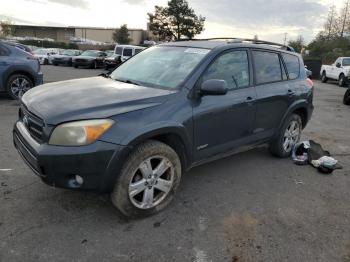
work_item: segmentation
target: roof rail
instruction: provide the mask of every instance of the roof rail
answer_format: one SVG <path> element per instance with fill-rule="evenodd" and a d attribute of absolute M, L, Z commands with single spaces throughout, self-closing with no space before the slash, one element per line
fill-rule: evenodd
<path fill-rule="evenodd" d="M 263 44 L 280 47 L 288 51 L 295 52 L 294 48 L 290 46 L 268 41 L 253 39 L 238 38 L 230 37 L 219 37 L 217 38 L 196 39 L 181 39 L 176 41 L 202 41 L 221 40 L 232 40 L 227 42 L 230 43 L 238 43 L 249 42 L 255 44 Z"/>

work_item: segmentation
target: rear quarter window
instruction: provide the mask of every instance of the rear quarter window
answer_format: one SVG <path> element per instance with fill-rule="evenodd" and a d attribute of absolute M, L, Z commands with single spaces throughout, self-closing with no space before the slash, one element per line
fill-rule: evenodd
<path fill-rule="evenodd" d="M 283 59 L 287 68 L 288 74 L 290 80 L 293 80 L 298 78 L 300 73 L 300 64 L 299 59 L 297 56 L 288 54 L 282 54 Z"/>
<path fill-rule="evenodd" d="M 264 51 L 253 51 L 254 64 L 256 79 L 256 83 L 259 84 L 269 83 L 273 82 L 282 81 L 282 74 L 279 56 L 277 53 L 268 52 Z"/>

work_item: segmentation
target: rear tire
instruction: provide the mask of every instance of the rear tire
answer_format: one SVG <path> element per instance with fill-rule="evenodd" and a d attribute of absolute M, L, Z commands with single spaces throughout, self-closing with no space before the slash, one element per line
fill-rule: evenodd
<path fill-rule="evenodd" d="M 165 144 L 154 140 L 149 140 L 139 146 L 130 154 L 123 167 L 119 175 L 111 195 L 111 200 L 115 207 L 128 217 L 143 217 L 153 215 L 166 207 L 171 201 L 179 185 L 181 177 L 181 163 L 177 154 L 172 148 Z M 162 163 L 164 168 L 160 168 Z M 149 197 L 151 193 L 152 197 Z"/>
<path fill-rule="evenodd" d="M 34 85 L 32 80 L 27 76 L 22 74 L 14 74 L 8 78 L 6 85 L 6 90 L 8 94 L 12 99 L 17 100 L 26 92 L 31 89 Z"/>
<path fill-rule="evenodd" d="M 350 105 L 350 89 L 349 87 L 345 93 L 343 100 L 344 105 Z"/>
<path fill-rule="evenodd" d="M 270 145 L 270 152 L 274 155 L 281 158 L 289 157 L 295 144 L 299 142 L 301 134 L 302 128 L 302 121 L 300 116 L 296 114 L 292 114 L 287 118 L 278 133 L 276 137 L 271 140 Z"/>
<path fill-rule="evenodd" d="M 341 74 L 339 78 L 338 84 L 341 88 L 342 87 L 346 86 L 347 82 L 347 80 L 344 74 Z"/>
<path fill-rule="evenodd" d="M 326 83 L 328 80 L 327 76 L 326 78 L 326 73 L 327 72 L 323 71 L 321 77 L 321 81 L 322 83 Z"/>

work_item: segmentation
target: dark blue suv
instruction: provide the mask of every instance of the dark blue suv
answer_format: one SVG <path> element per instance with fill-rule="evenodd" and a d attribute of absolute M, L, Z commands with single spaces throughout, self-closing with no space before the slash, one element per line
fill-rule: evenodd
<path fill-rule="evenodd" d="M 166 206 L 171 200 L 180 182 L 181 175 L 190 168 L 254 146 L 268 143 L 273 154 L 279 157 L 290 156 L 293 147 L 299 140 L 303 129 L 310 119 L 313 109 L 313 85 L 311 80 L 307 79 L 302 58 L 287 47 L 265 42 L 232 39 L 226 40 L 187 41 L 168 43 L 149 48 L 126 61 L 108 76 L 81 79 L 52 83 L 29 91 L 23 96 L 18 120 L 13 130 L 14 143 L 26 163 L 45 183 L 57 187 L 111 192 L 112 203 L 126 216 L 143 216 L 153 214 Z"/>
<path fill-rule="evenodd" d="M 39 85 L 43 83 L 43 75 L 40 69 L 40 65 L 38 60 L 34 56 L 29 53 L 24 51 L 21 47 L 17 47 L 16 44 L 1 42 L 0 40 L 0 92 L 7 92 L 10 97 L 14 99 L 17 99 L 34 86 Z"/>

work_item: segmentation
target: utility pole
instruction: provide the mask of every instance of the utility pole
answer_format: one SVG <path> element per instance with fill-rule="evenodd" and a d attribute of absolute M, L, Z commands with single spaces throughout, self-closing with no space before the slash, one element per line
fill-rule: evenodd
<path fill-rule="evenodd" d="M 287 37 L 288 33 L 284 33 L 284 45 L 286 45 L 287 41 Z"/>

